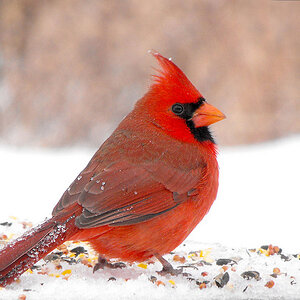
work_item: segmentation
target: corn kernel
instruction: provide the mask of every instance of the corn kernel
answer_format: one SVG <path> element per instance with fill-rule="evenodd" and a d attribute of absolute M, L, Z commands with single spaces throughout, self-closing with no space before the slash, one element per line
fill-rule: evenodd
<path fill-rule="evenodd" d="M 161 285 L 165 286 L 165 283 L 159 280 L 157 281 L 156 282 L 157 287 L 158 286 Z"/>
<path fill-rule="evenodd" d="M 279 275 L 280 273 L 280 269 L 278 268 L 274 268 L 273 271 L 273 273 Z"/>
<path fill-rule="evenodd" d="M 145 269 L 147 269 L 147 264 L 143 263 L 141 263 L 137 265 L 139 267 Z"/>
<path fill-rule="evenodd" d="M 199 287 L 201 289 L 207 288 L 206 287 L 206 282 L 205 284 L 204 282 L 200 284 Z"/>
<path fill-rule="evenodd" d="M 61 274 L 64 275 L 71 274 L 72 271 L 69 269 L 64 270 Z"/>
<path fill-rule="evenodd" d="M 275 284 L 273 280 L 268 281 L 265 285 L 265 287 L 272 288 Z"/>
<path fill-rule="evenodd" d="M 259 248 L 259 251 L 260 253 L 265 255 L 266 256 L 270 256 L 270 254 L 268 250 L 265 250 L 261 248 Z"/>

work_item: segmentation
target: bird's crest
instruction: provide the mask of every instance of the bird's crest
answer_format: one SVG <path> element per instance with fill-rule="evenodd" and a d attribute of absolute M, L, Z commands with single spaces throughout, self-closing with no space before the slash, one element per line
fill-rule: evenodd
<path fill-rule="evenodd" d="M 157 60 L 161 68 L 162 69 L 154 69 L 159 73 L 156 75 L 152 75 L 154 81 L 151 87 L 152 92 L 160 93 L 160 96 L 168 95 L 168 98 L 178 99 L 178 101 L 185 102 L 196 102 L 198 98 L 202 97 L 201 93 L 197 90 L 181 70 L 181 69 L 174 64 L 171 60 L 164 57 L 159 53 L 153 50 L 148 50 Z"/>

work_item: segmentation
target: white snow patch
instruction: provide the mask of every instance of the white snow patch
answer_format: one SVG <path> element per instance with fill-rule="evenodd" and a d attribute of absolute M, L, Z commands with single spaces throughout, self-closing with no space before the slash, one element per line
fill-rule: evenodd
<path fill-rule="evenodd" d="M 15 299 L 21 294 L 27 294 L 29 299 L 58 299 L 62 298 L 77 299 L 155 299 L 262 299 L 296 299 L 300 294 L 300 267 L 298 259 L 290 255 L 291 261 L 285 262 L 277 255 L 268 257 L 247 251 L 247 248 L 257 248 L 262 245 L 271 244 L 281 246 L 285 255 L 300 253 L 300 243 L 297 230 L 299 226 L 300 192 L 299 178 L 300 162 L 300 135 L 262 144 L 239 147 L 226 147 L 219 149 L 220 183 L 218 196 L 209 213 L 182 245 L 174 251 L 179 254 L 212 247 L 211 257 L 218 258 L 242 257 L 235 272 L 229 270 L 230 278 L 229 284 L 222 289 L 215 287 L 200 290 L 195 284 L 182 277 L 158 278 L 165 282 L 166 286 L 157 286 L 148 280 L 151 275 L 156 275 L 156 271 L 161 269 L 159 262 L 151 265 L 145 270 L 133 265 L 121 270 L 106 270 L 92 273 L 91 268 L 81 265 L 72 265 L 72 275 L 68 281 L 38 274 L 23 274 L 20 282 L 0 290 L 0 300 Z M 22 220 L 26 219 L 37 223 L 50 216 L 53 208 L 65 190 L 81 170 L 85 167 L 93 153 L 87 150 L 41 150 L 19 149 L 2 145 L 0 149 L 0 166 L 1 197 L 0 222 L 10 221 L 9 215 Z M 201 271 L 209 271 L 208 280 L 212 281 L 221 269 L 214 262 L 212 266 L 203 266 L 197 271 L 187 270 L 200 278 Z M 262 280 L 258 281 L 253 280 L 247 281 L 240 276 L 242 272 L 250 269 L 260 272 Z M 9 234 L 9 230 L 16 235 L 22 233 L 22 227 L 9 229 L 0 225 L 0 233 Z M 285 274 L 274 278 L 270 276 L 274 267 L 278 267 Z M 275 286 L 270 289 L 265 287 L 267 280 L 274 280 Z M 107 281 L 112 276 L 116 277 L 117 281 Z M 167 260 L 172 261 L 170 255 L 166 255 Z M 167 281 L 173 279 L 175 286 Z M 22 291 L 28 288 L 32 291 Z M 295 279 L 296 284 L 291 283 Z"/>

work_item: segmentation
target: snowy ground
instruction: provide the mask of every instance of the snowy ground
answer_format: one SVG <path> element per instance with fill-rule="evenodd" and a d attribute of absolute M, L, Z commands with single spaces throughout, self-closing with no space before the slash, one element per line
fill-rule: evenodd
<path fill-rule="evenodd" d="M 0 299 L 17 299 L 22 293 L 29 299 L 142 299 L 164 299 L 168 297 L 179 299 L 300 299 L 300 262 L 296 254 L 300 253 L 300 241 L 298 237 L 300 198 L 299 176 L 300 164 L 300 135 L 259 145 L 220 149 L 219 161 L 220 165 L 220 185 L 218 197 L 210 212 L 183 244 L 171 254 L 165 257 L 175 266 L 192 265 L 197 268 L 184 268 L 190 275 L 190 279 L 181 276 L 166 278 L 160 276 L 155 272 L 161 268 L 159 264 L 133 265 L 121 270 L 107 270 L 93 274 L 90 267 L 81 263 L 70 265 L 62 259 L 60 269 L 56 271 L 54 263 L 47 263 L 47 274 L 38 274 L 39 269 L 23 275 L 20 282 L 0 290 Z M 11 226 L 0 225 L 0 235 L 20 234 L 24 230 L 21 221 L 38 222 L 49 216 L 53 207 L 65 189 L 87 163 L 92 154 L 91 150 L 46 150 L 18 149 L 1 145 L 0 150 L 1 181 L 0 223 L 9 222 Z M 259 247 L 270 244 L 282 247 L 282 253 L 273 255 Z M 248 280 L 240 275 L 246 271 L 259 271 L 259 277 Z M 230 281 L 222 288 L 217 288 L 216 278 L 219 274 Z M 82 244 L 88 251 L 90 263 L 94 264 L 94 258 L 87 245 Z M 220 258 L 233 259 L 223 266 L 219 265 Z M 79 245 L 69 244 L 69 250 Z M 273 280 L 274 286 L 269 288 L 264 285 L 272 285 Z M 42 267 L 43 261 L 38 265 Z"/>

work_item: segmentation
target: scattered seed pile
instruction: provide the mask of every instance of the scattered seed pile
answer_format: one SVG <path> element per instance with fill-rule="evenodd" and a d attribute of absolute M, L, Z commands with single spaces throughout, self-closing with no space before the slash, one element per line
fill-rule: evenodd
<path fill-rule="evenodd" d="M 225 299 L 233 299 L 237 297 L 241 299 L 257 299 L 264 297 L 275 299 L 300 299 L 300 254 L 286 254 L 279 246 L 264 245 L 254 249 L 229 249 L 218 244 L 207 245 L 187 240 L 187 242 L 165 257 L 174 267 L 182 270 L 182 276 L 162 276 L 157 273 L 162 267 L 155 259 L 141 263 L 126 264 L 125 268 L 113 270 L 109 269 L 99 270 L 93 274 L 93 268 L 97 261 L 97 255 L 87 243 L 66 242 L 60 246 L 29 270 L 11 286 L 4 288 L 0 288 L 0 299 L 48 299 L 59 299 L 62 292 L 73 293 L 71 299 L 79 299 L 83 296 L 72 292 L 79 286 L 88 287 L 85 291 L 85 299 L 93 299 L 100 289 L 102 294 L 105 286 L 105 293 L 109 296 L 109 291 L 118 298 L 116 291 L 121 293 L 123 299 L 146 297 L 151 295 L 151 299 L 163 298 L 171 294 L 179 299 L 192 299 L 202 297 L 208 299 L 221 296 Z M 11 216 L 9 220 L 0 224 L 0 249 L 23 232 L 32 227 L 32 223 L 17 220 Z"/>

